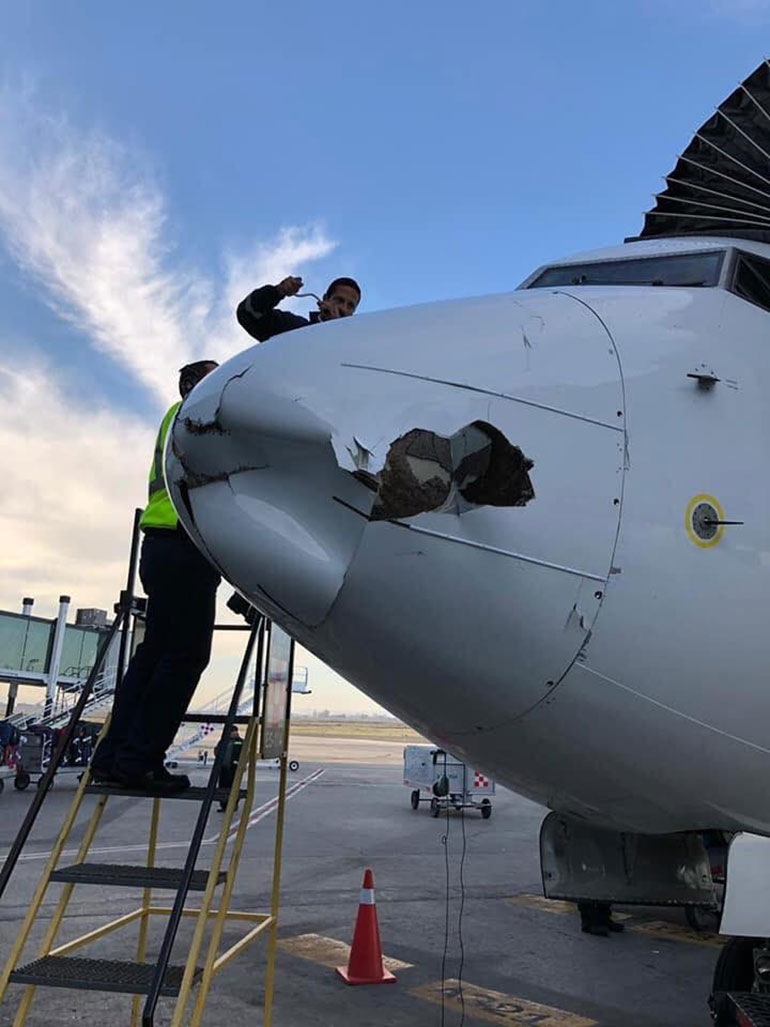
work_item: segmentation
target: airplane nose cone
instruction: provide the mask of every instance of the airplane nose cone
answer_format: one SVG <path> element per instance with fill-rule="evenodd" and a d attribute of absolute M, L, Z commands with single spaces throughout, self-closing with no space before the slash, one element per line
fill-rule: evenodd
<path fill-rule="evenodd" d="M 278 618 L 287 614 L 309 627 L 324 619 L 340 588 L 366 521 L 358 518 L 353 525 L 341 502 L 349 502 L 362 486 L 338 466 L 331 444 L 332 427 L 260 371 L 256 363 L 234 374 L 222 374 L 198 389 L 185 405 L 175 425 L 167 456 L 167 480 L 184 525 L 226 578 Z"/>
<path fill-rule="evenodd" d="M 524 712 L 545 698 L 572 665 L 588 639 L 610 574 L 618 527 L 625 461 L 624 410 L 618 358 L 606 329 L 584 302 L 543 290 L 352 317 L 288 333 L 240 354 L 200 383 L 179 411 L 167 450 L 166 477 L 172 500 L 191 536 L 238 589 L 348 679 L 413 723 L 436 727 L 435 704 L 447 710 L 446 735 L 485 729 Z M 474 694 L 472 724 L 463 708 L 483 666 L 485 689 Z"/>

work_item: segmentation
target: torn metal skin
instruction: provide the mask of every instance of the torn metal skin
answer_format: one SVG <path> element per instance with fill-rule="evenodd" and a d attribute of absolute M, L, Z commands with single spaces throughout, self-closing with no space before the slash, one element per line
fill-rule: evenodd
<path fill-rule="evenodd" d="M 382 470 L 376 475 L 366 473 L 366 484 L 372 489 L 377 482 L 377 494 L 370 516 L 373 521 L 405 518 L 428 512 L 445 512 L 459 514 L 480 506 L 524 506 L 536 495 L 528 473 L 535 464 L 498 429 L 485 421 L 475 421 L 447 437 L 425 429 L 415 428 L 395 440 L 390 446 Z"/>

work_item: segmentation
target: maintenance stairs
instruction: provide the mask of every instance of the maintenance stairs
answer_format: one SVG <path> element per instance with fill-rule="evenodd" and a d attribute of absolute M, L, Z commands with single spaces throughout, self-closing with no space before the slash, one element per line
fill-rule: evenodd
<path fill-rule="evenodd" d="M 264 932 L 269 936 L 264 996 L 264 1025 L 271 1025 L 287 769 L 287 749 L 293 648 L 287 637 L 259 615 L 252 625 L 227 713 L 199 712 L 188 714 L 187 721 L 222 725 L 222 743 L 217 747 L 207 784 L 171 794 L 92 783 L 89 768 L 85 769 L 0 978 L 0 1006 L 12 984 L 24 986 L 12 1027 L 24 1027 L 37 988 L 56 988 L 121 993 L 134 996 L 130 1015 L 131 1027 L 152 1027 L 160 997 L 176 998 L 170 1027 L 200 1026 L 213 977 Z M 277 757 L 281 765 L 274 845 L 271 912 L 231 911 L 230 905 L 255 793 L 257 759 Z M 132 797 L 151 801 L 146 858 L 142 865 L 93 862 L 87 860 L 110 797 Z M 82 713 L 110 643 L 132 611 L 136 552 L 135 532 L 128 585 L 110 634 L 104 639 L 96 661 L 0 873 L 0 897 L 5 890 Z M 143 899 L 137 908 L 75 939 L 56 945 L 76 885 L 141 889 Z M 157 866 L 161 801 L 198 802 L 199 810 L 183 867 Z M 102 938 L 132 924 L 139 924 L 135 959 L 128 961 L 71 955 Z M 53 883 L 63 886 L 34 961 L 20 961 L 49 887 Z M 196 868 L 213 801 L 226 804 L 209 869 Z M 229 789 L 218 786 L 233 725 L 245 724 L 245 735 Z M 72 865 L 59 863 L 87 796 L 96 797 Z M 182 919 L 194 920 L 193 935 L 184 961 L 174 965 L 170 960 Z M 269 740 L 259 711 L 260 695 L 268 686 L 279 689 L 277 704 L 273 692 L 265 709 L 282 709 L 282 719 L 268 724 Z M 168 919 L 156 960 L 147 957 L 151 919 L 157 917 Z M 236 923 L 249 929 L 228 949 L 220 953 L 224 926 Z M 256 682 L 250 714 L 239 715 L 247 682 Z M 278 674 L 271 660 L 270 648 L 274 633 L 281 635 Z M 153 891 L 175 892 L 171 905 L 155 904 Z M 201 901 L 191 908 L 186 905 L 190 892 L 201 893 Z M 188 1016 L 193 988 L 197 986 L 197 995 Z M 235 812 L 240 801 L 244 802 L 238 819 Z"/>

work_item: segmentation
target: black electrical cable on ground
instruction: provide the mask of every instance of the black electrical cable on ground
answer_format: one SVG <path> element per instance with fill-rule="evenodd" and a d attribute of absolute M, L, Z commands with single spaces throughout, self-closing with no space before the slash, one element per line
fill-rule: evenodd
<path fill-rule="evenodd" d="M 445 930 L 441 969 L 441 1027 L 445 1026 L 445 997 L 446 963 L 449 941 L 450 897 L 450 870 L 448 845 L 450 828 L 449 813 L 449 801 L 446 805 L 446 830 L 441 839 L 441 843 L 444 847 L 446 884 L 445 901 Z M 446 770 L 446 754 L 444 754 L 444 778 L 447 779 Z"/>
<path fill-rule="evenodd" d="M 465 951 L 462 933 L 462 929 L 465 899 L 464 869 L 467 847 L 466 833 L 464 819 L 464 804 L 461 808 L 462 848 L 459 872 L 460 892 L 460 905 L 458 917 L 458 938 L 460 950 L 460 960 L 458 972 L 458 990 L 461 1007 L 461 1018 L 459 1027 L 463 1027 L 465 1019 L 465 1007 L 463 989 L 463 975 L 465 956 Z"/>
<path fill-rule="evenodd" d="M 461 1008 L 461 1017 L 459 1027 L 464 1027 L 466 1013 L 463 989 L 463 977 L 465 957 L 465 948 L 462 934 L 465 898 L 464 868 L 467 850 L 467 839 L 464 818 L 464 808 L 465 794 L 463 794 L 460 807 L 462 834 L 462 846 L 459 870 L 460 901 L 458 917 L 458 939 L 460 951 L 460 957 L 457 980 L 458 984 L 458 996 Z M 441 837 L 441 842 L 444 847 L 446 884 L 445 893 L 445 929 L 441 968 L 441 1027 L 445 1026 L 445 1003 L 446 965 L 449 943 L 450 898 L 451 894 L 449 847 L 451 801 L 447 797 L 446 806 L 446 831 Z M 446 771 L 446 753 L 444 759 L 444 781 L 448 782 Z M 465 786 L 465 770 L 462 778 Z"/>

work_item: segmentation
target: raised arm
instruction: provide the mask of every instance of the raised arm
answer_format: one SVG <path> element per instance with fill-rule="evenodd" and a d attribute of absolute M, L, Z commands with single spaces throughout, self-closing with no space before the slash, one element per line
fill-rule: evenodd
<path fill-rule="evenodd" d="M 253 291 L 238 305 L 236 314 L 239 324 L 253 337 L 261 341 L 265 341 L 273 336 L 308 324 L 307 319 L 293 313 L 275 309 L 282 299 L 294 295 L 302 288 L 303 282 L 299 277 L 289 276 L 277 285 L 265 285 Z"/>

